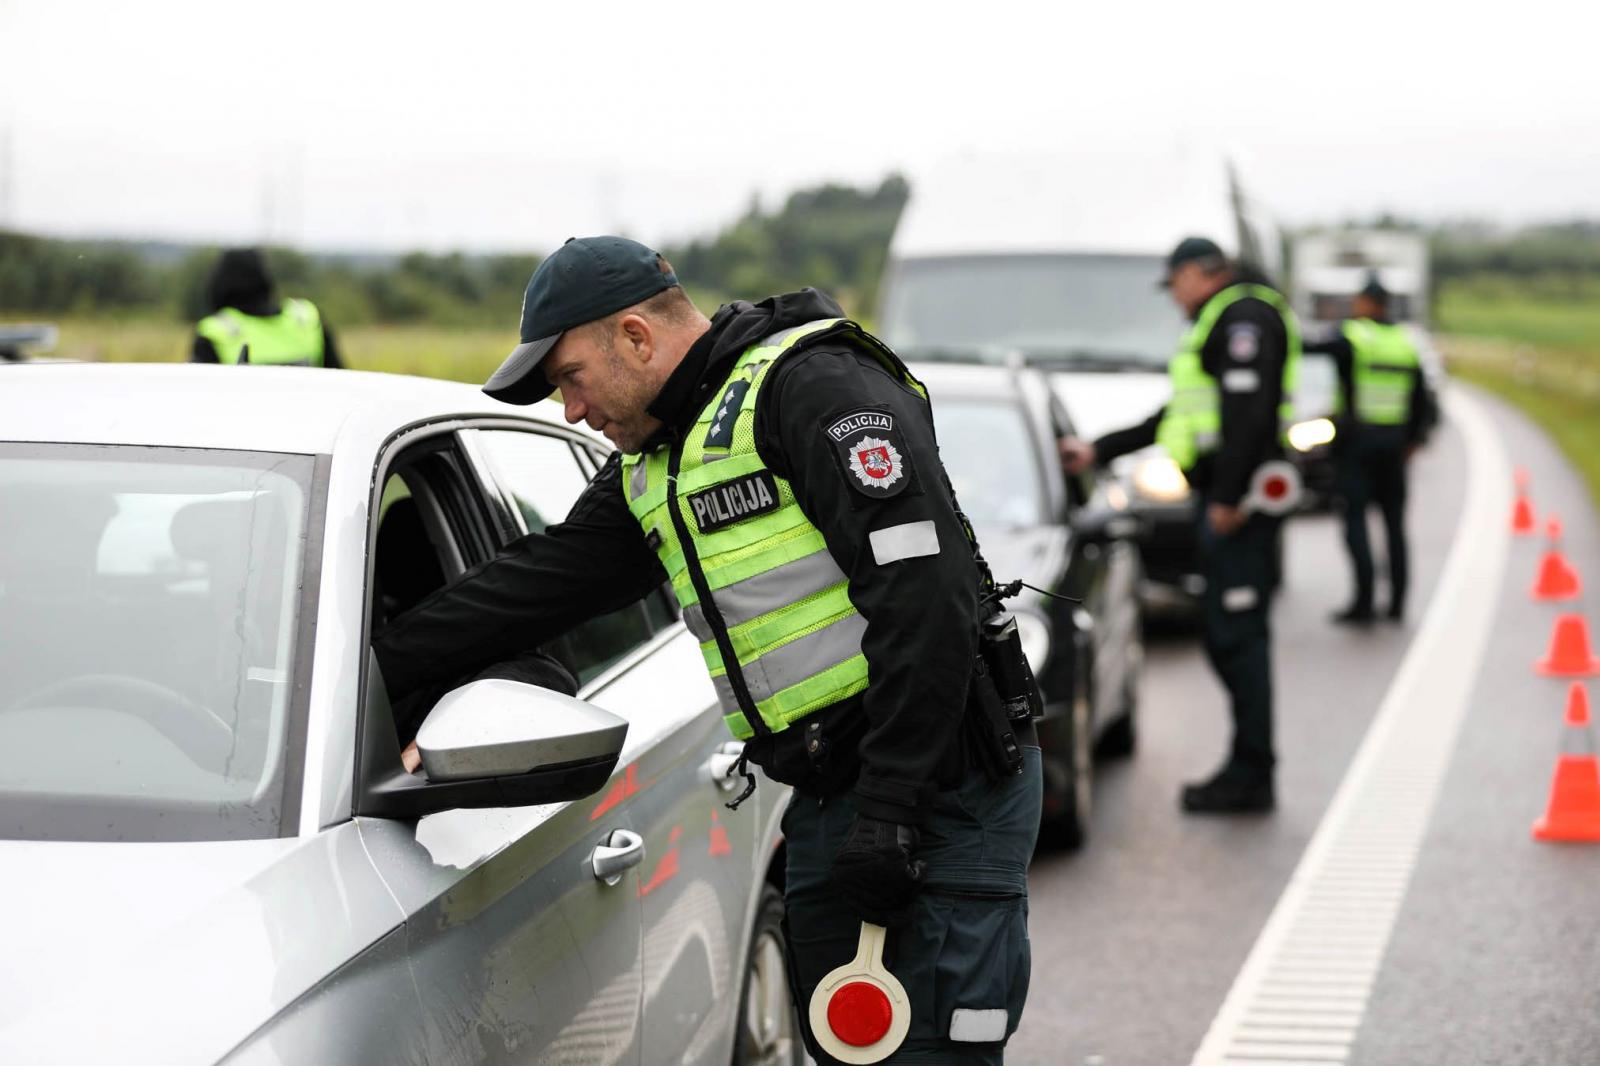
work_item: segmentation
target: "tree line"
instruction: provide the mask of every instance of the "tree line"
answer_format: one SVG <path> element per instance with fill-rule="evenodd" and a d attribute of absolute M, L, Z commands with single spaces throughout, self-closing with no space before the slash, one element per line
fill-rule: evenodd
<path fill-rule="evenodd" d="M 872 314 L 891 236 L 912 189 L 904 177 L 893 173 L 874 185 L 825 184 L 796 191 L 771 210 L 755 202 L 718 233 L 663 248 L 687 288 L 707 309 L 733 297 L 754 298 L 811 284 L 831 293 L 853 314 Z M 266 251 L 285 293 L 311 297 L 336 324 L 425 323 L 449 326 L 505 326 L 540 255 L 409 254 L 398 256 L 336 255 L 276 247 Z M 0 316 L 103 315 L 162 317 L 191 321 L 207 312 L 205 284 L 219 249 L 64 240 L 0 231 Z M 1600 275 L 1600 221 L 1573 221 L 1504 229 L 1465 221 L 1426 225 L 1385 216 L 1362 224 L 1418 229 L 1430 238 L 1436 280 L 1510 280 L 1552 295 L 1584 293 Z"/>
<path fill-rule="evenodd" d="M 713 236 L 663 248 L 686 287 L 707 307 L 736 296 L 752 298 L 809 284 L 830 291 L 857 314 L 871 310 L 891 234 L 910 193 L 905 178 L 892 174 L 873 187 L 827 184 L 797 191 L 772 211 L 754 201 L 738 219 Z M 505 326 L 519 305 L 527 280 L 542 259 L 538 254 L 492 255 L 414 253 L 393 257 L 321 254 L 274 246 L 265 251 L 283 292 L 315 299 L 330 320 L 343 325 L 378 323 Z M 123 242 L 71 241 L 0 231 L 0 315 L 134 315 L 194 320 L 207 313 L 206 282 L 220 249 L 207 247 L 178 248 Z"/>

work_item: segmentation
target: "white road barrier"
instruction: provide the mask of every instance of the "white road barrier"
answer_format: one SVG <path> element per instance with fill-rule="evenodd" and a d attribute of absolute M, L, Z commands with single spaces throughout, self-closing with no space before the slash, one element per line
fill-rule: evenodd
<path fill-rule="evenodd" d="M 1503 518 L 1511 504 L 1512 473 L 1498 431 L 1478 402 L 1454 389 L 1444 398 L 1447 412 L 1464 437 L 1467 459 L 1466 495 L 1458 530 L 1436 591 L 1417 634 L 1334 798 L 1193 1058 L 1192 1066 L 1346 1062 L 1398 915 L 1475 681 L 1475 668 L 1491 629 L 1510 538 Z"/>

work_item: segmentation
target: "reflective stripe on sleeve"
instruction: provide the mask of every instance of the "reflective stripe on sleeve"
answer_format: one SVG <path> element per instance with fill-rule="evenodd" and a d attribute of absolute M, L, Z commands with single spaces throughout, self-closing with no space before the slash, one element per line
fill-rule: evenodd
<path fill-rule="evenodd" d="M 1224 390 L 1230 392 L 1252 392 L 1258 390 L 1260 383 L 1259 373 L 1253 369 L 1230 369 L 1223 374 L 1222 381 Z"/>
<path fill-rule="evenodd" d="M 868 535 L 876 563 L 881 566 L 909 558 L 937 555 L 940 549 L 936 527 L 931 520 L 901 524 L 873 531 Z"/>

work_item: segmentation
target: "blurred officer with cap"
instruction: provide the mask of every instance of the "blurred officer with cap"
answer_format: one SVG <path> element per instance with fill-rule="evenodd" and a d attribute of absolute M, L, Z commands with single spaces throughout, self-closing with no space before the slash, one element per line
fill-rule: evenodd
<path fill-rule="evenodd" d="M 1297 326 L 1286 300 L 1253 269 L 1229 262 L 1214 241 L 1189 236 L 1170 253 L 1163 285 L 1193 323 L 1168 365 L 1173 398 L 1145 423 L 1087 442 L 1073 438 L 1061 442 L 1063 464 L 1070 474 L 1159 442 L 1183 471 L 1199 498 L 1197 544 L 1206 585 L 1201 606 L 1204 642 L 1210 663 L 1230 694 L 1234 731 L 1228 760 L 1209 780 L 1183 788 L 1181 806 L 1191 812 L 1269 811 L 1274 805 L 1269 605 L 1275 579 L 1278 518 L 1240 508 L 1258 465 L 1281 454 L 1280 424 L 1288 415 L 1301 350 Z"/>
<path fill-rule="evenodd" d="M 708 321 L 686 296 L 667 262 L 654 251 L 622 237 L 569 240 L 536 270 L 525 293 L 520 343 L 484 387 L 491 396 L 526 405 L 559 391 L 567 420 L 603 432 L 618 448 L 561 523 L 525 538 L 398 618 L 373 645 L 392 696 L 546 641 L 585 620 L 638 600 L 669 580 L 707 662 L 723 714 L 747 761 L 796 789 L 785 817 L 787 923 L 800 1018 L 820 978 L 855 956 L 861 920 L 890 926 L 888 964 L 912 997 L 911 1031 L 893 1062 L 998 1063 L 1021 1015 L 1029 973 L 1025 876 L 1040 817 L 1039 753 L 1022 728 L 1012 739 L 1010 771 L 989 772 L 973 721 L 992 721 L 1000 700 L 979 657 L 983 595 L 993 586 L 939 460 L 927 394 L 895 354 L 814 289 L 724 306 Z M 834 1062 L 808 1037 L 817 1061 Z"/>
<path fill-rule="evenodd" d="M 1353 299 L 1351 316 L 1331 340 L 1306 344 L 1305 352 L 1332 355 L 1338 368 L 1337 428 L 1334 445 L 1346 540 L 1353 566 L 1355 589 L 1350 603 L 1331 618 L 1342 625 L 1366 625 L 1377 617 L 1374 601 L 1374 567 L 1367 527 L 1367 510 L 1375 503 L 1382 516 L 1386 536 L 1389 588 L 1386 617 L 1397 621 L 1403 618 L 1409 571 L 1409 555 L 1404 526 L 1408 459 L 1425 441 L 1438 416 L 1434 396 L 1422 372 L 1415 343 L 1406 328 L 1391 321 L 1388 315 L 1390 296 L 1375 273 Z"/>
<path fill-rule="evenodd" d="M 279 299 L 263 255 L 256 249 L 233 249 L 223 252 L 208 281 L 207 298 L 211 310 L 198 324 L 189 361 L 200 363 L 342 367 L 332 333 L 313 302 L 298 298 Z"/>

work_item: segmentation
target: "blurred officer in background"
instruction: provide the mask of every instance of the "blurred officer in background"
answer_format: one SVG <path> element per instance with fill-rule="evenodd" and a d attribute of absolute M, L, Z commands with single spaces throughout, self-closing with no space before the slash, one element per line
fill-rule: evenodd
<path fill-rule="evenodd" d="M 1367 527 L 1367 508 L 1376 503 L 1385 527 L 1390 592 L 1385 614 L 1392 620 L 1402 620 L 1408 583 L 1409 558 L 1404 526 L 1408 460 L 1426 439 L 1437 418 L 1437 405 L 1420 367 L 1416 345 L 1407 329 L 1388 320 L 1389 294 L 1374 274 L 1353 300 L 1352 316 L 1333 339 L 1305 345 L 1305 351 L 1334 356 L 1340 381 L 1335 445 L 1339 494 L 1343 501 L 1346 544 L 1353 564 L 1355 588 L 1351 602 L 1331 618 L 1339 624 L 1364 625 L 1374 621 L 1374 567 Z"/>
<path fill-rule="evenodd" d="M 1199 497 L 1197 544 L 1207 585 L 1201 603 L 1204 642 L 1209 661 L 1230 694 L 1234 731 L 1228 760 L 1209 780 L 1183 788 L 1181 806 L 1191 812 L 1269 811 L 1274 805 L 1269 604 L 1275 579 L 1278 519 L 1241 508 L 1258 465 L 1281 454 L 1279 424 L 1288 418 L 1300 352 L 1299 332 L 1286 300 L 1252 269 L 1228 262 L 1215 242 L 1190 236 L 1171 252 L 1163 285 L 1193 323 L 1168 365 L 1173 398 L 1145 423 L 1087 442 L 1072 437 L 1061 442 L 1063 465 L 1070 474 L 1159 442 L 1183 471 Z"/>
<path fill-rule="evenodd" d="M 223 252 L 208 282 L 207 296 L 210 313 L 198 323 L 189 361 L 200 363 L 342 367 L 333 335 L 312 301 L 297 298 L 279 299 L 263 256 L 257 249 L 234 249 Z"/>
<path fill-rule="evenodd" d="M 724 306 L 709 320 L 687 299 L 665 259 L 631 239 L 598 237 L 569 241 L 535 271 L 524 297 L 521 342 L 484 388 L 493 397 L 526 405 L 559 391 L 567 419 L 601 431 L 618 447 L 562 523 L 523 538 L 394 621 L 373 642 L 391 698 L 547 641 L 585 620 L 639 600 L 669 579 L 708 664 L 728 728 L 744 742 L 744 758 L 796 790 L 785 816 L 787 924 L 801 1020 L 819 980 L 854 957 L 862 920 L 890 926 L 887 962 L 914 1000 L 910 1032 L 893 1062 L 998 1063 L 1021 1015 L 1030 971 L 1025 878 L 1041 811 L 1040 755 L 1026 720 L 1010 732 L 979 627 L 991 580 L 940 464 L 927 396 L 897 356 L 813 289 Z"/>

